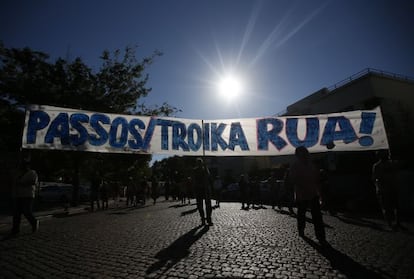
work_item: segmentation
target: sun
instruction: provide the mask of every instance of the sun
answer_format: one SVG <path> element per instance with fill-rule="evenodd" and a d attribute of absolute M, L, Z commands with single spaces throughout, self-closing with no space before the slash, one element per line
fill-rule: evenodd
<path fill-rule="evenodd" d="M 243 87 L 241 82 L 240 79 L 233 75 L 226 75 L 219 81 L 218 86 L 218 90 L 220 94 L 221 97 L 228 99 L 232 99 L 238 97 L 242 92 Z"/>

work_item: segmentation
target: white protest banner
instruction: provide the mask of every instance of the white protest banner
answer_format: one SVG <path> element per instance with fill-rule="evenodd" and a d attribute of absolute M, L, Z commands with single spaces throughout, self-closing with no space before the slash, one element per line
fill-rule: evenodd
<path fill-rule="evenodd" d="M 304 146 L 308 148 L 310 152 L 327 152 L 329 147 L 336 151 L 358 151 L 384 149 L 388 149 L 388 143 L 380 108 L 372 110 L 303 116 L 272 117 L 218 120 L 195 120 L 166 117 L 151 117 L 102 113 L 47 106 L 31 106 L 26 112 L 26 119 L 22 142 L 22 148 L 88 151 L 93 152 L 103 152 L 149 154 L 162 154 L 196 156 L 270 156 L 294 154 L 295 147 Z"/>

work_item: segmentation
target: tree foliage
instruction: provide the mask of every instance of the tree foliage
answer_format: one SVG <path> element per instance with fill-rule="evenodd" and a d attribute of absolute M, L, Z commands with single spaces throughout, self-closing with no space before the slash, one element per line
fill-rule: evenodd
<path fill-rule="evenodd" d="M 18 151 L 21 145 L 21 138 L 24 122 L 24 110 L 26 106 L 31 104 L 46 105 L 110 113 L 142 115 L 162 115 L 166 116 L 176 113 L 178 109 L 165 103 L 149 107 L 142 100 L 152 91 L 147 85 L 149 77 L 145 71 L 162 53 L 156 50 L 149 56 L 139 60 L 136 56 L 136 47 L 127 47 L 123 50 L 116 50 L 112 52 L 105 50 L 100 57 L 100 66 L 91 68 L 80 57 L 70 61 L 59 57 L 53 61 L 48 54 L 28 48 L 7 48 L 0 41 L 0 123 L 2 127 L 0 137 L 0 151 Z M 100 167 L 108 173 L 114 173 L 113 177 L 121 173 L 120 168 L 132 170 L 132 172 L 140 172 L 140 165 L 145 170 L 151 157 L 147 156 L 136 157 L 124 155 L 124 161 L 119 154 L 102 156 L 104 162 L 99 164 L 93 159 L 97 156 L 89 153 L 81 155 L 68 152 L 56 153 L 35 151 L 31 153 L 37 157 L 38 165 L 44 172 L 40 174 L 46 177 L 54 175 L 48 172 L 58 173 L 63 169 L 67 169 L 74 165 L 71 171 L 77 172 L 79 168 L 79 162 L 87 168 Z M 115 164 L 109 162 L 108 158 L 123 163 Z"/>
<path fill-rule="evenodd" d="M 101 64 L 98 70 L 94 71 L 79 58 L 70 61 L 60 58 L 53 62 L 49 61 L 49 55 L 42 52 L 32 50 L 28 48 L 19 49 L 15 48 L 6 48 L 0 42 L 0 99 L 9 100 L 15 107 L 36 104 L 50 105 L 112 113 L 120 113 L 154 115 L 170 115 L 178 110 L 165 103 L 160 106 L 148 107 L 138 101 L 146 96 L 152 91 L 147 86 L 148 76 L 145 72 L 146 68 L 153 63 L 155 58 L 163 54 L 156 50 L 151 56 L 143 58 L 140 62 L 136 57 L 136 48 L 126 47 L 124 51 L 116 50 L 112 53 L 108 51 L 104 51 L 100 58 Z"/>
<path fill-rule="evenodd" d="M 27 48 L 20 49 L 16 48 L 7 48 L 0 42 L 0 115 L 1 123 L 10 132 L 1 139 L 2 146 L 11 146 L 16 147 L 16 140 L 20 136 L 23 124 L 22 117 L 9 117 L 15 114 L 22 114 L 25 107 L 30 104 L 48 105 L 86 110 L 140 115 L 170 115 L 178 111 L 177 108 L 171 106 L 166 103 L 149 107 L 141 100 L 151 92 L 151 88 L 147 87 L 147 83 L 149 76 L 145 73 L 145 69 L 154 62 L 155 58 L 161 56 L 162 52 L 156 51 L 150 56 L 138 61 L 135 47 L 126 47 L 123 51 L 119 50 L 112 52 L 104 51 L 100 57 L 101 63 L 98 70 L 94 70 L 83 62 L 80 57 L 70 61 L 60 58 L 50 62 L 50 57 L 45 53 Z"/>

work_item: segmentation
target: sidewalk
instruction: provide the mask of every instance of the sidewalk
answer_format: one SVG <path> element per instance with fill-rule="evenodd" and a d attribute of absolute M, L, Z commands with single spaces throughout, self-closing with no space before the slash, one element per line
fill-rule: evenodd
<path fill-rule="evenodd" d="M 83 204 L 73 207 L 69 207 L 66 209 L 61 206 L 55 206 L 45 209 L 38 211 L 34 211 L 33 213 L 36 218 L 40 220 L 53 217 L 60 217 L 77 214 L 89 212 L 89 206 L 85 204 Z M 11 210 L 7 210 L 11 213 L 1 212 L 0 215 L 0 229 L 1 231 L 7 228 L 11 229 L 12 223 L 12 214 Z M 22 224 L 28 223 L 25 217 L 22 217 Z"/>
<path fill-rule="evenodd" d="M 213 211 L 213 226 L 201 226 L 195 202 L 189 205 L 160 201 L 155 205 L 151 203 L 142 207 L 128 207 L 122 202 L 118 208 L 114 204 L 107 210 L 99 210 L 92 214 L 81 214 L 88 211 L 81 208 L 78 215 L 71 207 L 69 218 L 44 218 L 37 233 L 32 233 L 29 227 L 23 228 L 18 237 L 0 241 L 0 278 L 184 278 L 287 278 L 316 279 L 357 278 L 409 279 L 414 278 L 414 225 L 407 222 L 405 230 L 391 231 L 382 220 L 354 217 L 341 214 L 337 216 L 323 215 L 329 246 L 321 246 L 316 240 L 310 218 L 307 220 L 304 239 L 297 236 L 296 217 L 265 207 L 241 211 L 239 203 L 224 203 Z M 46 210 L 41 216 L 48 216 Z M 56 213 L 62 212 L 61 207 Z"/>

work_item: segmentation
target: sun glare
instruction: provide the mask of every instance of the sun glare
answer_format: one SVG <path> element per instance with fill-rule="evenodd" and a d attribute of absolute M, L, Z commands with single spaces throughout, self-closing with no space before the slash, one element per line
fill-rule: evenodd
<path fill-rule="evenodd" d="M 242 91 L 242 85 L 240 81 L 240 80 L 233 76 L 229 75 L 221 79 L 221 80 L 218 85 L 219 92 L 221 96 L 230 99 L 237 97 Z"/>

